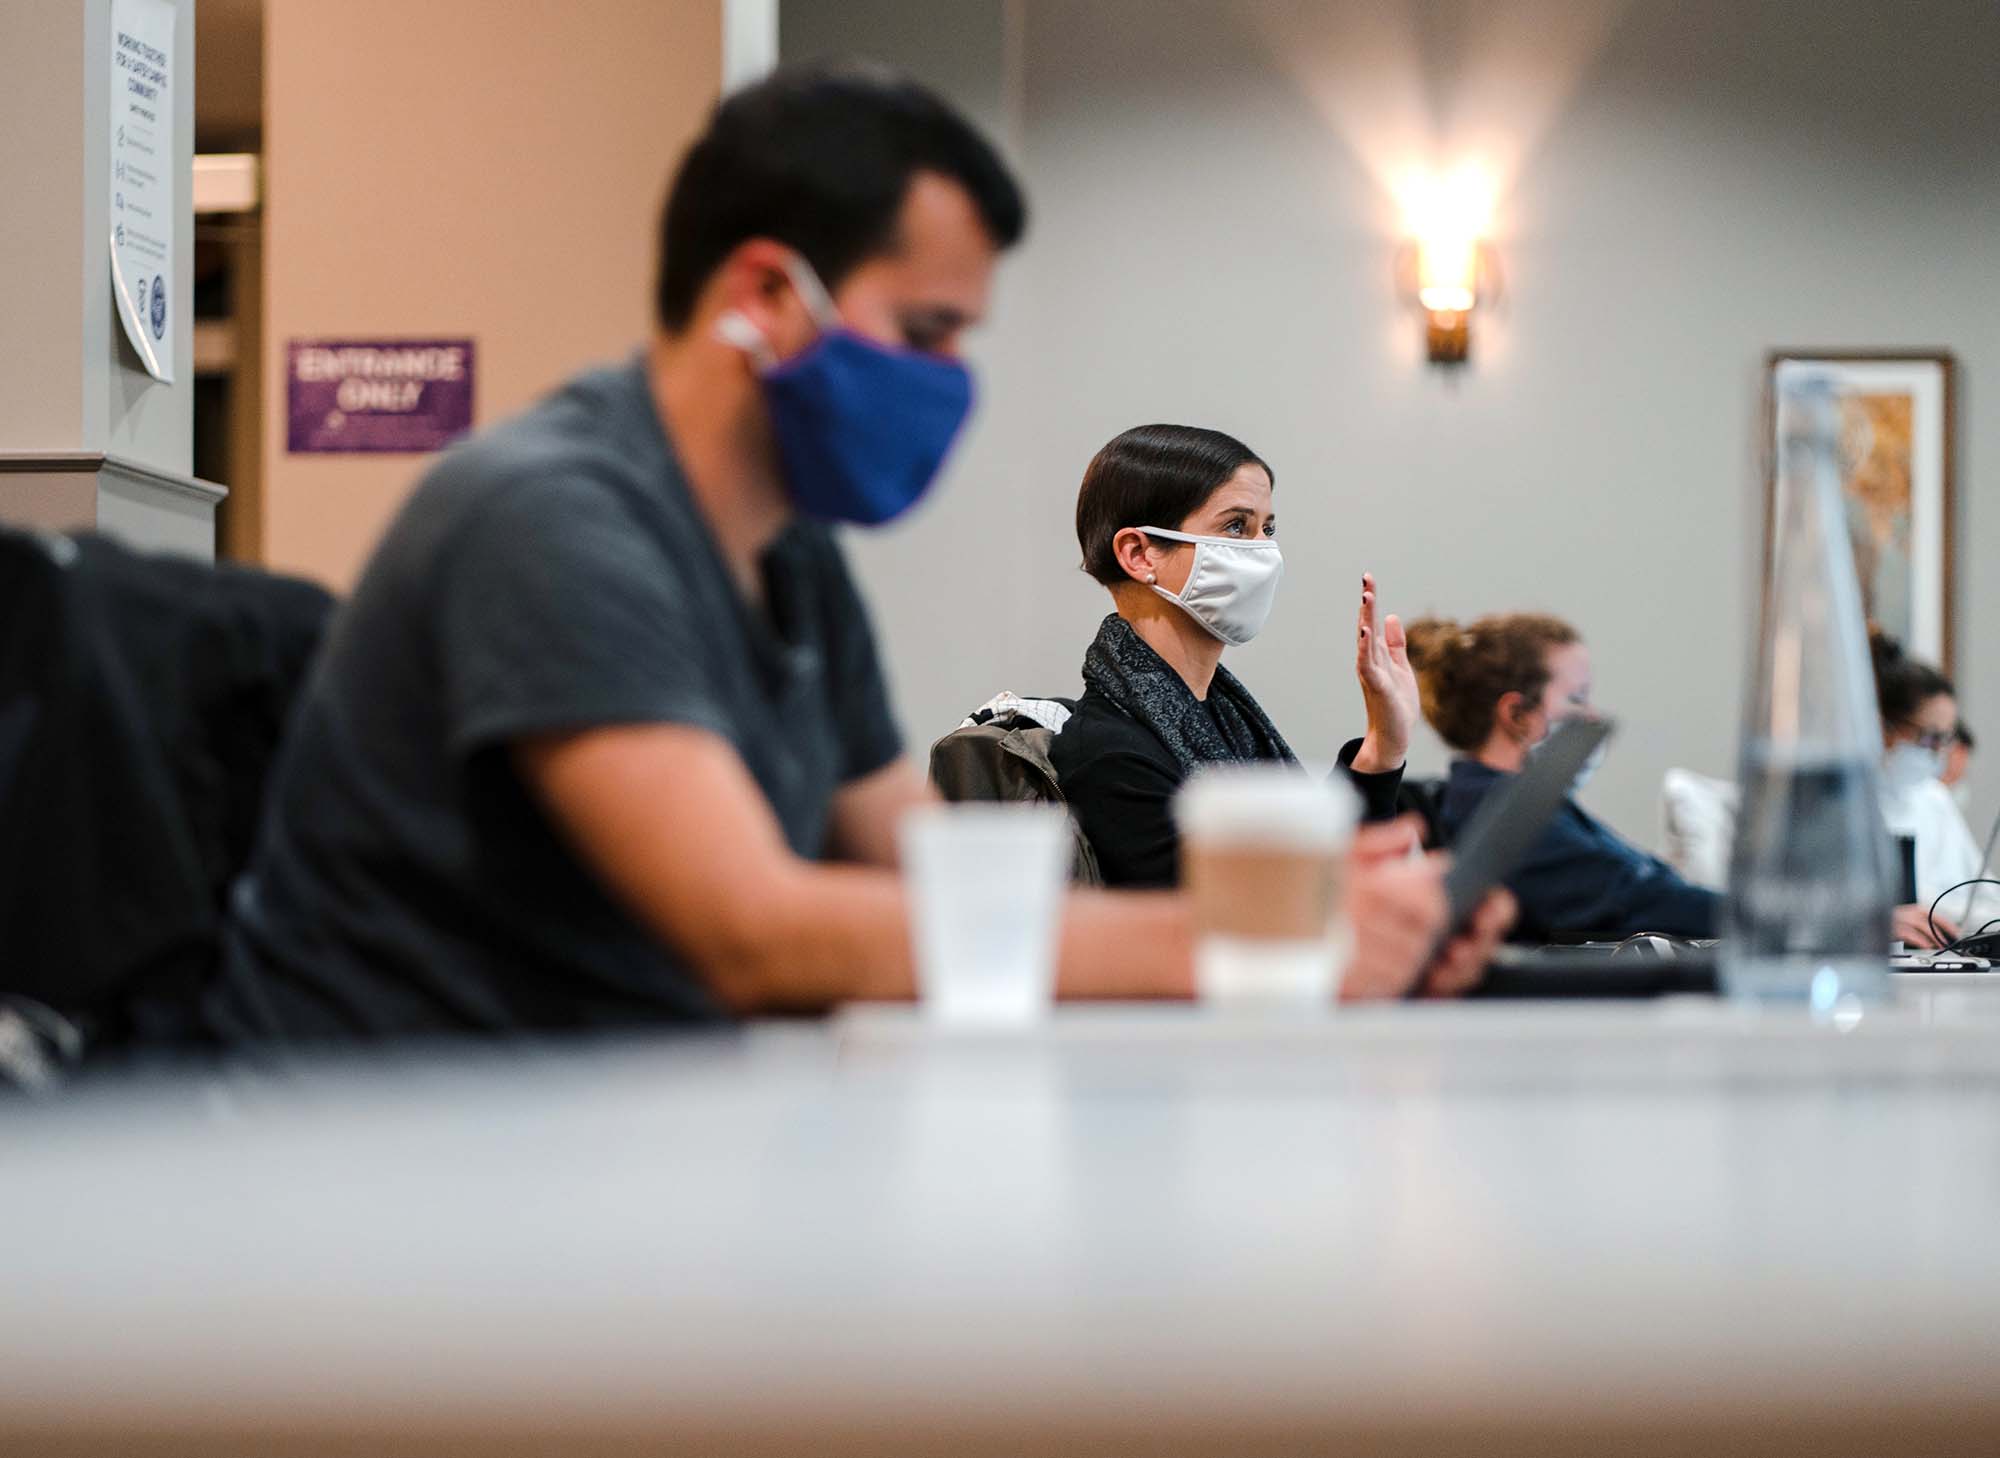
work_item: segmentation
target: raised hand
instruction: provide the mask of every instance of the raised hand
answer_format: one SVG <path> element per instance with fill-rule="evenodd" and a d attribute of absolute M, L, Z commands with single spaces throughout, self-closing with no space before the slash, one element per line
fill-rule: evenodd
<path fill-rule="evenodd" d="M 1365 773 L 1379 773 L 1403 766 L 1421 709 L 1417 680 L 1408 658 L 1407 643 L 1400 619 L 1395 614 L 1381 620 L 1373 574 L 1363 574 L 1357 629 L 1356 670 L 1368 722 L 1363 746 L 1353 762 L 1353 769 Z"/>

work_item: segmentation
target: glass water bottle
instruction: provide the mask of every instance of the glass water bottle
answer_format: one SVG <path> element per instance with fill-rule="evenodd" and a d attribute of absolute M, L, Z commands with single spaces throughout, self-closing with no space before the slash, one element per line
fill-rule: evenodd
<path fill-rule="evenodd" d="M 1777 528 L 1740 753 L 1741 804 L 1735 832 L 1720 955 L 1724 987 L 1733 997 L 1805 1002 L 1820 1016 L 1850 1014 L 1889 993 L 1888 948 L 1895 881 L 1891 849 L 1880 808 L 1878 772 L 1882 742 L 1860 594 L 1839 495 L 1839 403 L 1828 381 L 1812 378 L 1784 389 L 1778 401 Z"/>

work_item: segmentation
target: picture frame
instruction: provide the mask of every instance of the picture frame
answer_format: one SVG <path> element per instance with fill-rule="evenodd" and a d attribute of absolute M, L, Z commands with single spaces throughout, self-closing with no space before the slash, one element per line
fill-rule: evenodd
<path fill-rule="evenodd" d="M 1765 384 L 1764 439 L 1766 443 L 1764 567 L 1769 578 L 1778 520 L 1778 402 L 1785 387 L 1808 376 L 1830 380 L 1841 402 L 1843 454 L 1841 490 L 1867 619 L 1900 641 L 1910 655 L 1937 665 L 1949 676 L 1955 671 L 1957 564 L 1955 358 L 1945 349 L 1854 350 L 1784 349 L 1768 354 Z"/>

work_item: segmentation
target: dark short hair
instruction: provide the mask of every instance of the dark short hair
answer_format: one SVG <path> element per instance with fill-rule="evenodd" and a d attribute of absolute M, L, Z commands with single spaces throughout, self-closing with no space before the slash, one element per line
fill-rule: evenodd
<path fill-rule="evenodd" d="M 996 248 L 1012 247 L 1025 231 L 1026 207 L 1019 187 L 998 154 L 964 117 L 929 90 L 884 69 L 847 65 L 786 68 L 723 99 L 677 169 L 663 210 L 656 292 L 656 319 L 670 331 L 686 327 L 702 288 L 731 251 L 751 238 L 771 238 L 799 251 L 831 291 L 858 264 L 895 247 L 898 215 L 915 174 L 936 172 L 964 187 Z"/>
<path fill-rule="evenodd" d="M 1870 645 L 1880 715 L 1885 727 L 1909 725 L 1926 702 L 1939 695 L 1957 696 L 1953 683 L 1936 668 L 1920 660 L 1909 657 L 1898 640 L 1878 629 L 1871 632 Z"/>
<path fill-rule="evenodd" d="M 1244 465 L 1256 464 L 1276 483 L 1271 468 L 1242 442 L 1220 431 L 1169 424 L 1152 424 L 1126 430 L 1099 450 L 1085 471 L 1077 501 L 1076 526 L 1084 571 L 1106 586 L 1115 586 L 1127 577 L 1117 562 L 1113 541 L 1119 531 L 1133 527 L 1176 528 Z"/>

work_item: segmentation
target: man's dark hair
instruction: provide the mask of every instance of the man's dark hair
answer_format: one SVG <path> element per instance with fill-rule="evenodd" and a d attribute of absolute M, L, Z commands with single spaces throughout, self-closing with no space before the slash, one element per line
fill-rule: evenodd
<path fill-rule="evenodd" d="M 657 320 L 671 332 L 686 327 L 703 286 L 731 251 L 749 238 L 771 238 L 798 250 L 832 291 L 857 264 L 895 248 L 898 216 L 912 179 L 920 172 L 936 172 L 965 188 L 996 248 L 1011 248 L 1025 231 L 1026 207 L 1020 188 L 996 152 L 965 118 L 933 93 L 906 79 L 876 67 L 788 67 L 723 99 L 679 166 L 663 209 L 656 300 Z"/>
<path fill-rule="evenodd" d="M 1237 439 L 1218 431 L 1181 425 L 1153 424 L 1134 428 L 1117 436 L 1099 451 L 1085 471 L 1077 502 L 1076 525 L 1084 572 L 1109 587 L 1126 580 L 1112 544 L 1118 532 L 1131 526 L 1175 529 L 1242 466 L 1255 463 L 1276 483 L 1268 464 Z"/>

